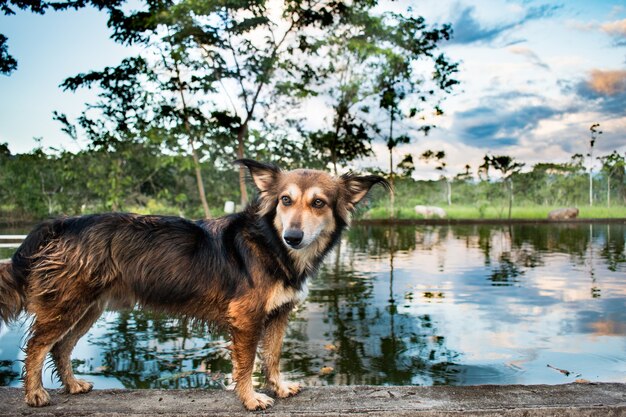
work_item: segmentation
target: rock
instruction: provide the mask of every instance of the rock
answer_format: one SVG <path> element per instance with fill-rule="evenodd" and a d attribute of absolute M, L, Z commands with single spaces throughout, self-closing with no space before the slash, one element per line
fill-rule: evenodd
<path fill-rule="evenodd" d="M 418 205 L 414 207 L 416 214 L 420 215 L 427 219 L 432 217 L 439 218 L 446 218 L 446 213 L 444 209 L 434 206 L 430 206 Z"/>
<path fill-rule="evenodd" d="M 579 213 L 579 208 L 570 207 L 568 208 L 563 208 L 557 209 L 550 211 L 548 215 L 548 219 L 553 220 L 562 220 L 573 219 L 577 218 Z"/>

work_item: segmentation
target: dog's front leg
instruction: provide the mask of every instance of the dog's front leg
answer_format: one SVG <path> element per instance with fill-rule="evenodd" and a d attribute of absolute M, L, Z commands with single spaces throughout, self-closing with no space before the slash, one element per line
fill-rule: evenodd
<path fill-rule="evenodd" d="M 289 314 L 292 309 L 284 309 L 277 312 L 270 318 L 266 324 L 262 342 L 262 354 L 265 373 L 268 387 L 275 392 L 279 398 L 285 398 L 297 394 L 301 389 L 301 385 L 297 383 L 286 382 L 282 378 L 280 371 L 280 358 L 284 334 L 287 326 Z"/>
<path fill-rule="evenodd" d="M 231 330 L 232 340 L 232 344 L 233 376 L 236 384 L 235 391 L 247 409 L 252 410 L 265 409 L 273 404 L 274 400 L 266 395 L 254 391 L 252 384 L 252 375 L 257 348 L 260 338 L 260 332 L 259 326 L 246 326 L 244 327 L 236 327 Z"/>

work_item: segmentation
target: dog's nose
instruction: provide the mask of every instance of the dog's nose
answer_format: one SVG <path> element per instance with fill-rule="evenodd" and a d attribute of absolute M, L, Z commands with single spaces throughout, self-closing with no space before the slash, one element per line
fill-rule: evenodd
<path fill-rule="evenodd" d="M 302 242 L 303 236 L 303 231 L 298 229 L 288 229 L 284 232 L 283 236 L 286 243 L 290 246 L 295 248 L 297 246 Z"/>

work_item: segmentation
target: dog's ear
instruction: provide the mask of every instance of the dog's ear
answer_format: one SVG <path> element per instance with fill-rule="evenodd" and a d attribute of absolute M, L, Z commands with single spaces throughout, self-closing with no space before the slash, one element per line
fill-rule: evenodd
<path fill-rule="evenodd" d="M 249 171 L 254 183 L 261 193 L 267 192 L 275 182 L 281 171 L 278 167 L 272 164 L 267 164 L 248 159 L 238 159 L 233 162 L 234 164 L 247 167 Z"/>
<path fill-rule="evenodd" d="M 352 211 L 356 205 L 358 203 L 363 199 L 375 184 L 380 184 L 387 190 L 393 192 L 389 183 L 385 178 L 377 175 L 373 175 L 359 176 L 353 173 L 342 174 L 340 178 L 342 183 L 344 192 L 344 199 L 348 205 L 348 209 Z"/>

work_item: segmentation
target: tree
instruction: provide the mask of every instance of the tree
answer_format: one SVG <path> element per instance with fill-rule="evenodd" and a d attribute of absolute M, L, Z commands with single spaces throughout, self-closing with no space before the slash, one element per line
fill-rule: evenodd
<path fill-rule="evenodd" d="M 202 92 L 214 91 L 213 85 L 216 80 L 205 62 L 193 59 L 190 54 L 188 42 L 184 40 L 176 40 L 171 36 L 166 36 L 153 46 L 158 55 L 150 71 L 154 73 L 158 82 L 157 88 L 160 93 L 158 107 L 155 111 L 159 134 L 171 148 L 181 152 L 188 146 L 192 158 L 199 198 L 203 208 L 205 218 L 212 218 L 207 200 L 200 162 L 200 158 L 198 149 L 202 144 L 207 132 L 211 125 L 202 108 L 205 103 L 201 99 L 192 101 L 191 97 L 200 96 Z M 213 121 L 224 121 L 219 118 L 214 118 Z"/>
<path fill-rule="evenodd" d="M 144 46 L 149 57 L 138 69 L 144 70 L 150 82 L 145 88 L 154 93 L 153 102 L 146 102 L 153 114 L 150 122 L 153 138 L 159 136 L 169 148 L 178 151 L 185 145 L 189 148 L 194 163 L 198 189 L 206 217 L 210 215 L 206 201 L 200 165 L 201 151 L 215 163 L 220 149 L 229 149 L 234 141 L 234 154 L 228 155 L 220 154 L 230 162 L 235 156 L 242 157 L 249 146 L 249 130 L 260 109 L 268 107 L 278 93 L 303 91 L 311 72 L 294 61 L 295 57 L 307 48 L 298 46 L 298 32 L 306 28 L 323 27 L 331 23 L 345 8 L 337 2 L 305 2 L 294 0 L 285 2 L 279 18 L 265 1 L 244 2 L 190 1 L 172 2 L 165 0 L 146 3 L 145 7 L 128 11 L 114 5 L 108 9 L 110 15 L 109 24 L 114 30 L 113 38 L 119 42 Z M 74 77 L 74 85 L 87 84 L 103 77 L 103 72 L 94 72 Z M 240 170 L 240 190 L 242 202 L 247 202 L 247 195 L 244 170 Z M 231 132 L 234 137 L 223 136 L 223 132 Z M 126 66 L 133 61 L 121 63 L 119 68 Z M 214 137 L 208 136 L 215 132 L 220 132 Z"/>
<path fill-rule="evenodd" d="M 332 165 L 334 173 L 338 173 L 337 165 L 344 166 L 357 158 L 371 155 L 372 127 L 368 120 L 371 116 L 369 99 L 375 94 L 375 87 L 372 76 L 381 55 L 375 44 L 380 38 L 381 18 L 371 14 L 370 5 L 366 2 L 355 2 L 353 6 L 346 11 L 344 19 L 337 20 L 329 29 L 329 35 L 322 38 L 314 39 L 305 38 L 309 49 L 315 52 L 313 68 L 317 76 L 314 88 L 316 96 L 322 96 L 332 110 L 332 114 L 325 121 L 331 120 L 330 126 L 311 132 L 307 136 L 313 148 L 318 151 L 323 159 Z"/>
<path fill-rule="evenodd" d="M 340 2 L 327 2 L 292 0 L 283 2 L 281 13 L 275 13 L 267 1 L 237 1 L 229 2 L 184 0 L 153 16 L 161 23 L 173 27 L 173 39 L 189 39 L 197 50 L 211 66 L 216 80 L 220 87 L 217 91 L 226 97 L 233 116 L 239 119 L 236 141 L 236 156 L 241 159 L 245 156 L 251 123 L 258 117 L 260 108 L 268 109 L 270 98 L 275 100 L 277 93 L 300 94 L 304 89 L 312 72 L 296 58 L 308 48 L 300 44 L 300 32 L 329 26 L 348 7 Z M 248 202 L 244 169 L 240 169 L 240 187 L 242 203 Z"/>
<path fill-rule="evenodd" d="M 415 170 L 415 165 L 413 160 L 413 156 L 410 154 L 405 154 L 403 158 L 397 165 L 397 170 L 399 171 L 401 176 L 407 178 L 411 178 L 411 177 Z"/>
<path fill-rule="evenodd" d="M 626 161 L 624 157 L 614 150 L 611 154 L 597 158 L 602 162 L 602 170 L 607 180 L 607 207 L 611 207 L 611 178 L 615 178 L 619 187 L 620 195 L 623 188 L 625 175 Z"/>
<path fill-rule="evenodd" d="M 142 58 L 127 58 L 117 67 L 108 67 L 101 71 L 82 74 L 67 79 L 60 85 L 64 90 L 75 91 L 79 88 L 96 86 L 100 88 L 97 102 L 88 106 L 78 119 L 76 125 L 70 122 L 66 115 L 55 112 L 54 118 L 62 124 L 62 130 L 76 140 L 80 131 L 89 141 L 87 152 L 91 156 L 97 155 L 99 163 L 92 162 L 88 165 L 89 179 L 89 187 L 101 197 L 105 208 L 116 211 L 121 209 L 125 198 L 162 167 L 158 159 L 150 157 L 160 153 L 160 140 L 152 141 L 148 138 L 150 126 L 154 116 L 148 103 L 153 102 L 154 94 L 145 86 L 150 77 L 146 61 Z"/>
<path fill-rule="evenodd" d="M 7 42 L 8 38 L 0 33 L 0 73 L 7 75 L 11 74 L 17 67 L 17 61 L 9 54 Z"/>
<path fill-rule="evenodd" d="M 484 160 L 484 164 L 480 166 L 487 173 L 490 167 L 500 171 L 503 183 L 508 184 L 508 219 L 511 220 L 513 199 L 513 175 L 519 173 L 525 164 L 515 161 L 514 158 L 506 155 L 494 156 L 485 155 Z"/>
<path fill-rule="evenodd" d="M 593 149 L 596 141 L 599 135 L 603 133 L 603 132 L 597 129 L 601 125 L 598 123 L 593 123 L 590 128 L 590 135 L 589 150 L 587 155 L 590 161 L 589 172 L 589 205 L 593 207 Z"/>
<path fill-rule="evenodd" d="M 419 157 L 427 163 L 432 160 L 433 160 L 438 164 L 435 169 L 441 172 L 441 179 L 445 182 L 446 186 L 446 199 L 449 207 L 451 204 L 451 197 L 452 191 L 451 186 L 451 182 L 447 175 L 445 156 L 446 157 L 445 151 L 442 150 L 437 152 L 436 153 L 430 150 L 427 150 Z M 467 169 L 469 172 L 469 165 L 467 165 Z"/>
<path fill-rule="evenodd" d="M 455 179 L 461 181 L 470 181 L 474 178 L 473 177 L 471 170 L 471 166 L 467 163 L 464 167 L 465 170 L 456 174 Z"/>
<path fill-rule="evenodd" d="M 458 70 L 458 64 L 450 62 L 444 54 L 434 55 L 441 41 L 450 39 L 451 29 L 449 25 L 444 25 L 440 28 L 428 28 L 423 17 L 405 16 L 389 12 L 382 18 L 386 26 L 379 47 L 383 49 L 383 59 L 380 60 L 377 74 L 378 100 L 378 107 L 388 115 L 388 136 L 383 134 L 386 139 L 390 160 L 390 169 L 389 176 L 392 187 L 394 178 L 393 150 L 399 145 L 410 143 L 411 137 L 405 133 L 397 134 L 394 130 L 396 123 L 400 124 L 406 119 L 411 119 L 419 116 L 421 123 L 416 130 L 427 134 L 433 126 L 423 122 L 427 119 L 423 114 L 423 105 L 435 99 L 434 115 L 438 116 L 443 114 L 440 105 L 441 98 L 436 93 L 449 93 L 458 82 L 453 77 Z M 431 77 L 424 77 L 416 71 L 415 64 L 423 60 L 429 61 L 433 66 Z M 391 218 L 394 216 L 394 194 L 390 193 Z M 400 126 L 400 131 L 407 131 Z"/>
<path fill-rule="evenodd" d="M 312 147 L 326 162 L 332 164 L 334 174 L 338 174 L 337 164 L 343 165 L 360 157 L 365 157 L 371 155 L 372 151 L 370 143 L 371 137 L 366 132 L 364 125 L 355 123 L 353 119 L 347 120 L 347 114 L 339 127 L 334 131 L 328 131 L 320 130 L 309 133 L 308 138 Z"/>
<path fill-rule="evenodd" d="M 222 113 L 227 107 L 231 122 L 236 122 L 235 154 L 239 158 L 244 157 L 248 147 L 251 126 L 279 95 L 302 95 L 310 78 L 314 75 L 300 57 L 310 51 L 302 33 L 323 29 L 341 17 L 349 7 L 342 2 L 289 0 L 280 3 L 281 9 L 276 11 L 277 4 L 266 1 L 207 1 L 183 0 L 179 2 L 163 0 L 159 1 L 145 1 L 144 6 L 126 10 L 120 7 L 114 7 L 109 10 L 109 24 L 114 30 L 114 39 L 122 43 L 148 46 L 160 41 L 167 43 L 175 50 L 184 49 L 187 58 L 191 59 L 200 67 L 200 61 L 209 68 L 206 72 L 212 79 L 211 88 L 205 91 L 212 100 L 213 107 Z M 241 198 L 243 203 L 247 201 L 245 170 L 241 169 L 239 173 Z M 184 119 L 191 114 L 183 105 L 177 109 Z M 372 5 L 374 1 L 360 2 Z"/>

